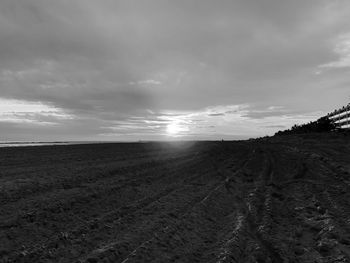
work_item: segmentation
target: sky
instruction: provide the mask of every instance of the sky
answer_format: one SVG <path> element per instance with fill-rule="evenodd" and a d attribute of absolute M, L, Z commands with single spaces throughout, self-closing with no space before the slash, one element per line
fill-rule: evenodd
<path fill-rule="evenodd" d="M 350 99 L 350 1 L 344 0 L 97 0 L 0 0 L 0 141 L 31 141 L 94 140 L 103 141 L 243 139 L 274 134 L 293 125 L 314 120 L 348 103 Z"/>

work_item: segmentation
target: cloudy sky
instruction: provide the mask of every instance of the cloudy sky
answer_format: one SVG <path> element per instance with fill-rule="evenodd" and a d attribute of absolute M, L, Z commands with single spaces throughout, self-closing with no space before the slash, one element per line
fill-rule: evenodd
<path fill-rule="evenodd" d="M 93 140 L 155 140 L 178 139 L 239 139 L 272 134 L 278 130 L 288 128 L 295 123 L 301 123 L 318 118 L 330 111 L 347 104 L 350 98 L 350 0 L 344 0 L 164 0 L 0 0 L 0 141 Z"/>

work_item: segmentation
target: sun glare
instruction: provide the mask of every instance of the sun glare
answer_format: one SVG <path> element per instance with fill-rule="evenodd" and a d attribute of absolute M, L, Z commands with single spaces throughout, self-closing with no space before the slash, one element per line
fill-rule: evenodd
<path fill-rule="evenodd" d="M 173 136 L 180 135 L 185 132 L 188 131 L 188 128 L 183 126 L 183 125 L 177 122 L 173 122 L 169 124 L 168 123 L 166 131 L 168 135 Z"/>
<path fill-rule="evenodd" d="M 168 124 L 167 127 L 167 133 L 170 135 L 174 135 L 178 134 L 181 130 L 178 124 L 176 123 L 170 123 L 172 124 Z"/>

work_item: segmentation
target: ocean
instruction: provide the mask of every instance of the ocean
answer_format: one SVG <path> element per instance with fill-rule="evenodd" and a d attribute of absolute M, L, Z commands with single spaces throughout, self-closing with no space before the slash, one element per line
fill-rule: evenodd
<path fill-rule="evenodd" d="M 80 141 L 76 142 L 0 142 L 0 148 L 7 147 L 17 147 L 36 146 L 43 146 L 62 145 L 67 145 L 86 144 L 92 144 L 99 143 L 101 142 L 89 141 Z"/>

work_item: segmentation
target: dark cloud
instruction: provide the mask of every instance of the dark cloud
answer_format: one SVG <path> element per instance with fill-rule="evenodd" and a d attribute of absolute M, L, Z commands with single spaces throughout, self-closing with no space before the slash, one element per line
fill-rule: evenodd
<path fill-rule="evenodd" d="M 268 117 L 281 116 L 285 116 L 289 114 L 286 114 L 286 111 L 275 110 L 267 111 L 256 111 L 252 110 L 254 111 L 250 111 L 246 114 L 242 116 L 254 119 L 262 119 Z"/>
<path fill-rule="evenodd" d="M 210 116 L 215 116 L 213 117 L 218 116 L 223 116 L 226 114 L 222 113 L 211 113 L 207 115 Z"/>

